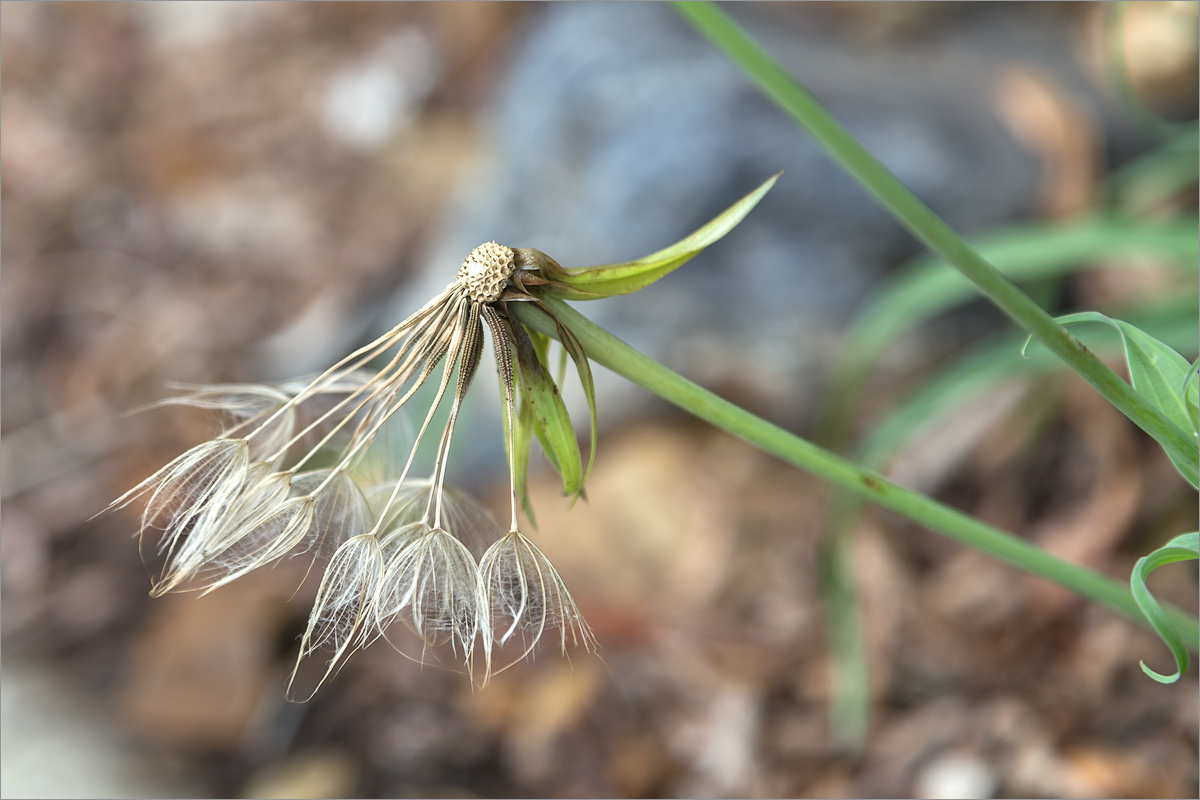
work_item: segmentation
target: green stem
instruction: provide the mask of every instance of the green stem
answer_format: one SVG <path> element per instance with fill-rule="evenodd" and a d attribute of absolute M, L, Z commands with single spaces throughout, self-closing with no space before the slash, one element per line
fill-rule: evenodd
<path fill-rule="evenodd" d="M 696 416 L 739 437 L 790 464 L 795 465 L 905 517 L 1091 599 L 1144 624 L 1148 624 L 1126 586 L 1079 565 L 1069 563 L 1017 537 L 888 480 L 879 473 L 858 466 L 752 414 L 683 378 L 592 323 L 561 300 L 545 297 L 543 303 L 577 337 L 589 358 Z M 510 306 L 522 324 L 556 338 L 556 322 L 531 304 L 515 303 Z M 1196 619 L 1176 608 L 1166 608 L 1173 622 L 1195 652 L 1200 652 L 1200 626 Z"/>
<path fill-rule="evenodd" d="M 870 703 L 870 684 L 867 647 L 861 624 L 861 611 L 851 563 L 851 538 L 845 533 L 822 537 L 818 551 L 818 561 L 831 662 L 834 667 L 830 672 L 830 725 L 833 740 L 838 747 L 852 753 L 860 752 L 867 738 Z M 850 531 L 848 522 L 862 507 L 861 497 L 839 490 L 830 500 L 829 512 L 834 521 L 831 530 Z"/>
<path fill-rule="evenodd" d="M 853 138 L 826 110 L 720 8 L 709 2 L 675 2 L 675 8 L 749 74 L 770 98 L 802 124 L 839 164 L 885 205 L 911 232 L 974 283 L 1000 309 L 1083 378 L 1132 421 L 1170 451 L 1196 458 L 1196 443 L 1147 402 L 990 263 L 985 260 Z"/>

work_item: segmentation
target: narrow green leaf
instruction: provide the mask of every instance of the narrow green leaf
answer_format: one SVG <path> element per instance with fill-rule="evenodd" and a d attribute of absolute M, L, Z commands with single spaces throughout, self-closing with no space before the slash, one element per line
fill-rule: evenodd
<path fill-rule="evenodd" d="M 582 463 L 578 444 L 567 410 L 557 387 L 546 369 L 543 355 L 539 353 L 524 326 L 518 324 L 513 326 L 517 349 L 517 360 L 520 388 L 532 411 L 532 427 L 549 460 L 562 477 L 565 495 L 578 496 L 582 487 Z"/>
<path fill-rule="evenodd" d="M 1161 605 L 1146 587 L 1146 581 L 1150 573 L 1159 567 L 1169 563 L 1197 559 L 1200 555 L 1200 533 L 1193 532 L 1178 536 L 1170 542 L 1137 561 L 1131 576 L 1131 592 L 1135 601 L 1153 628 L 1170 650 L 1176 664 L 1176 671 L 1170 675 L 1164 675 L 1146 666 L 1144 662 L 1140 662 L 1142 670 L 1154 680 L 1166 684 L 1175 683 L 1188 668 L 1190 661 L 1187 647 L 1180 633 L 1171 622 Z"/>
<path fill-rule="evenodd" d="M 1067 588 L 1141 622 L 1146 621 L 1126 585 L 1091 570 L 1066 561 L 1021 538 L 894 483 L 875 471 L 866 469 L 747 412 L 677 375 L 587 320 L 568 304 L 546 297 L 544 304 L 580 341 L 592 361 L 623 376 L 694 415 L 789 463 L 947 536 Z M 554 319 L 529 302 L 513 305 L 512 312 L 519 322 L 544 333 L 557 334 Z M 1194 617 L 1168 605 L 1163 608 L 1193 649 L 1200 653 L 1200 627 Z"/>
<path fill-rule="evenodd" d="M 1196 462 L 1195 440 L 1146 402 L 1137 392 L 1054 322 L 1050 315 L 988 262 L 865 149 L 835 119 L 720 7 L 710 2 L 675 2 L 673 6 L 744 69 L 772 100 L 794 117 L 841 166 L 874 196 L 921 241 L 965 275 L 997 307 L 1059 357 L 1127 417 L 1175 454 L 1190 449 Z"/>
<path fill-rule="evenodd" d="M 1196 184 L 1200 166 L 1200 132 L 1193 126 L 1152 151 L 1132 160 L 1109 174 L 1102 184 L 1103 193 L 1109 197 L 1111 202 L 1121 207 L 1132 216 L 1150 212 Z"/>
<path fill-rule="evenodd" d="M 1189 431 L 1190 446 L 1175 448 L 1167 438 L 1155 437 L 1177 469 L 1195 487 L 1200 489 L 1200 453 L 1197 449 L 1195 434 L 1183 391 L 1191 365 L 1185 358 L 1163 343 L 1128 323 L 1113 319 L 1099 312 L 1085 311 L 1059 317 L 1056 321 L 1065 326 L 1087 322 L 1102 323 L 1114 328 L 1121 334 L 1132 385 L 1139 395 L 1179 428 L 1179 432 Z"/>
<path fill-rule="evenodd" d="M 1058 278 L 1082 269 L 1099 268 L 1115 254 L 1148 255 L 1162 259 L 1178 270 L 1179 282 L 1194 295 L 1194 276 L 1200 253 L 1200 231 L 1194 221 L 1156 225 L 1098 214 L 1066 224 L 1016 226 L 979 238 L 975 243 L 980 253 L 1011 279 L 1020 283 Z M 935 256 L 920 256 L 902 264 L 873 297 L 868 299 L 845 332 L 828 390 L 823 400 L 819 427 L 836 446 L 843 446 L 870 371 L 896 341 L 924 322 L 977 296 L 968 279 Z"/>
<path fill-rule="evenodd" d="M 976 343 L 931 371 L 908 393 L 899 393 L 896 404 L 872 422 L 858 450 L 859 462 L 873 468 L 883 468 L 896 451 L 909 442 L 916 441 L 944 423 L 947 416 L 996 390 L 1000 386 L 1017 381 L 1028 383 L 1035 376 L 1054 372 L 1063 365 L 1045 348 L 1034 349 L 1025 357 L 1018 351 L 1022 339 L 1017 335 L 997 334 Z M 1125 308 L 1122 313 L 1156 338 L 1178 348 L 1196 341 L 1197 323 L 1193 302 L 1172 302 L 1139 308 Z M 1110 336 L 1099 336 L 1094 351 L 1105 359 L 1122 353 L 1119 331 Z"/>
<path fill-rule="evenodd" d="M 1193 220 L 1153 226 L 1139 221 L 1099 215 L 1064 224 L 1016 226 L 995 232 L 974 242 L 979 252 L 1014 282 L 1023 282 L 1062 276 L 1087 268 L 1102 267 L 1115 253 L 1165 258 L 1183 274 L 1194 274 L 1200 254 L 1200 230 Z M 873 361 L 905 331 L 978 295 L 969 281 L 940 258 L 930 255 L 913 258 L 899 268 L 857 314 L 848 333 L 848 355 L 866 349 Z"/>
<path fill-rule="evenodd" d="M 970 405 L 998 387 L 1016 381 L 1032 384 L 1034 376 L 1063 369 L 1061 363 L 1046 349 L 1036 349 L 1030 359 L 1019 356 L 1020 336 L 1000 334 L 978 343 L 923 378 L 918 387 L 871 425 L 859 451 L 859 464 L 881 470 L 901 446 L 927 435 L 957 409 Z M 847 573 L 852 569 L 845 556 L 866 507 L 866 500 L 838 487 L 827 504 L 826 532 L 821 585 L 823 605 L 828 615 L 830 658 L 834 666 L 830 688 L 832 729 L 837 740 L 857 749 L 865 739 L 868 718 L 866 659 L 853 583 Z M 1196 317 L 1191 303 L 1179 303 L 1172 307 L 1158 305 L 1143 310 L 1139 318 L 1155 336 L 1181 346 L 1196 340 Z M 1119 336 L 1113 335 L 1098 352 L 1106 355 L 1119 353 Z"/>
<path fill-rule="evenodd" d="M 561 386 L 565 381 L 566 375 L 567 353 L 565 348 L 560 347 L 554 377 L 557 384 Z"/>
<path fill-rule="evenodd" d="M 564 269 L 551 259 L 545 258 L 539 261 L 541 276 L 550 282 L 545 285 L 546 292 L 562 299 L 587 300 L 634 292 L 658 280 L 686 262 L 732 230 L 758 203 L 778 178 L 776 174 L 708 223 L 684 239 L 651 255 L 630 262 L 569 269 Z"/>

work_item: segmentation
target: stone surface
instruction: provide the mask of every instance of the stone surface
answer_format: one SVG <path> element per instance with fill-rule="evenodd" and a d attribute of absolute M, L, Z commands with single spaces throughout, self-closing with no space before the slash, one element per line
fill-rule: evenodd
<path fill-rule="evenodd" d="M 730 62 L 665 5 L 576 3 L 541 8 L 495 98 L 489 130 L 490 154 L 458 185 L 458 200 L 428 252 L 424 278 L 403 287 L 379 326 L 389 324 L 443 288 L 453 268 L 479 241 L 491 238 L 514 247 L 536 247 L 569 268 L 641 257 L 685 236 L 776 172 L 784 172 L 775 188 L 732 233 L 668 278 L 631 296 L 577 305 L 581 311 L 631 344 L 689 377 L 790 426 L 802 423 L 811 410 L 824 366 L 849 313 L 883 273 L 920 249 L 916 241 Z M 967 15 L 960 24 L 965 41 L 950 35 L 912 46 L 851 47 L 806 24 L 763 9 L 738 9 L 738 16 L 871 152 L 958 231 L 977 232 L 1031 213 L 1037 201 L 1040 164 L 999 120 L 989 101 L 990 81 L 997 63 L 1026 48 L 1048 55 L 1063 31 L 1013 32 L 1009 53 L 988 44 L 986 15 Z M 597 375 L 602 424 L 613 424 L 655 402 L 646 392 L 600 369 Z M 466 421 L 473 442 L 497 440 L 482 461 L 503 460 L 490 411 L 483 422 Z"/>
<path fill-rule="evenodd" d="M 4 662 L 2 690 L 3 795 L 7 797 L 36 798 L 194 797 L 202 794 L 195 782 L 153 764 L 115 730 L 110 719 L 95 700 L 82 695 L 72 681 L 58 671 L 39 664 Z"/>

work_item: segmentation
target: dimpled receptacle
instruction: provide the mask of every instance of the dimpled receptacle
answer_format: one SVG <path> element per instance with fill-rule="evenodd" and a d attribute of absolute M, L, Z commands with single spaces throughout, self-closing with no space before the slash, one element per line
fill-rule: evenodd
<path fill-rule="evenodd" d="M 493 241 L 489 241 L 473 249 L 462 265 L 457 275 L 457 281 L 466 291 L 467 295 L 474 303 L 491 303 L 499 299 L 515 268 L 515 255 L 512 249 Z"/>

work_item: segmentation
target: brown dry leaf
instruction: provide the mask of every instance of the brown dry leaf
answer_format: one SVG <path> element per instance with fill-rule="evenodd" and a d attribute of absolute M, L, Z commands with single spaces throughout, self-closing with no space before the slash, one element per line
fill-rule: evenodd
<path fill-rule="evenodd" d="M 722 460 L 705 456 L 704 437 L 696 437 L 691 430 L 658 425 L 639 427 L 605 440 L 587 488 L 589 500 L 568 510 L 561 497 L 560 481 L 540 470 L 530 481 L 530 496 L 538 515 L 539 527 L 529 535 L 557 567 L 573 592 L 595 602 L 615 603 L 620 607 L 662 608 L 666 599 L 674 612 L 703 605 L 725 580 L 736 533 L 737 487 L 722 479 L 738 468 L 737 461 L 754 455 L 747 447 L 735 455 L 721 449 Z"/>
<path fill-rule="evenodd" d="M 524 743 L 531 745 L 545 743 L 568 727 L 576 724 L 591 706 L 604 682 L 604 668 L 594 659 L 584 657 L 570 661 L 563 659 L 550 664 L 527 684 L 523 701 L 519 704 L 512 735 Z"/>
<path fill-rule="evenodd" d="M 1066 506 L 1066 511 L 1035 524 L 1030 536 L 1044 549 L 1069 561 L 1102 568 L 1110 555 L 1127 534 L 1141 504 L 1143 480 L 1141 470 L 1135 460 L 1132 433 L 1126 420 L 1086 386 L 1074 383 L 1066 398 L 1063 415 L 1086 446 L 1087 461 L 1096 475 L 1091 482 L 1091 490 L 1081 503 Z M 1075 595 L 1060 587 L 1038 580 L 1034 598 L 1044 612 L 1061 607 L 1062 603 L 1073 602 Z"/>
<path fill-rule="evenodd" d="M 659 741 L 649 735 L 641 734 L 618 740 L 613 747 L 613 752 L 608 762 L 608 779 L 616 789 L 618 795 L 624 797 L 648 797 L 662 794 L 662 786 L 669 778 L 675 768 L 669 753 Z"/>
<path fill-rule="evenodd" d="M 753 782 L 759 771 L 759 733 L 762 723 L 764 694 L 760 687 L 725 681 L 710 687 L 703 713 L 688 737 L 692 772 L 690 780 L 682 784 L 681 793 L 685 796 L 697 796 L 703 793 L 711 793 L 720 796 L 749 796 L 753 790 Z"/>
<path fill-rule="evenodd" d="M 952 554 L 924 585 L 921 592 L 922 612 L 952 625 L 954 629 L 947 632 L 950 637 L 959 637 L 964 629 L 997 629 L 1009 623 L 1027 606 L 1028 596 L 1015 581 L 1018 574 L 1014 569 L 990 556 L 971 549 L 963 549 Z M 961 642 L 945 641 L 944 645 L 948 654 L 965 658 L 967 663 L 979 655 L 963 648 Z"/>
<path fill-rule="evenodd" d="M 577 724 L 593 705 L 607 679 L 604 664 L 589 654 L 577 654 L 571 659 L 558 659 L 556 652 L 553 657 L 533 664 L 521 665 L 494 676 L 484 691 L 465 693 L 461 700 L 464 710 L 473 718 L 487 727 L 501 732 L 520 758 L 532 764 L 543 762 L 554 739 L 567 729 Z"/>
<path fill-rule="evenodd" d="M 998 116 L 1021 142 L 1042 160 L 1044 178 L 1040 192 L 1042 207 L 1048 216 L 1056 218 L 1067 217 L 1083 209 L 1089 201 L 1096 178 L 1095 166 L 1100 144 L 1097 126 L 1088 111 L 1080 105 L 1049 75 L 1014 64 L 1000 74 L 993 90 L 993 102 Z"/>
<path fill-rule="evenodd" d="M 1042 548 L 1065 559 L 1076 563 L 1095 564 L 1114 548 L 1125 534 L 1137 511 L 1141 487 L 1140 473 L 1134 468 L 1118 468 L 1098 483 L 1084 506 L 1066 518 L 1050 520 L 1037 528 L 1034 537 Z"/>
<path fill-rule="evenodd" d="M 887 795 L 906 785 L 914 765 L 951 746 L 961 746 L 969 743 L 969 736 L 973 728 L 971 708 L 958 696 L 941 696 L 908 711 L 878 719 L 865 758 L 859 786 L 864 796 Z"/>
<path fill-rule="evenodd" d="M 516 772 L 523 780 L 536 783 L 550 779 L 554 773 L 559 740 L 566 731 L 577 726 L 592 707 L 604 682 L 604 668 L 595 658 L 577 657 L 572 662 L 564 659 L 546 663 L 524 677 L 504 735 L 506 750 Z"/>
<path fill-rule="evenodd" d="M 887 473 L 895 482 L 918 490 L 927 491 L 943 482 L 957 470 L 968 457 L 1001 458 L 1026 444 L 1034 434 L 1031 426 L 1020 424 L 1019 431 L 1005 431 L 1006 435 L 996 436 L 996 429 L 1005 425 L 1024 404 L 1030 387 L 1024 382 L 1012 382 L 1007 385 L 998 387 L 977 401 L 964 406 L 917 436 L 912 436 L 890 461 Z M 989 446 L 993 439 L 999 439 L 1002 447 Z"/>
<path fill-rule="evenodd" d="M 1168 108 L 1190 103 L 1194 115 L 1197 87 L 1197 63 L 1198 53 L 1197 24 L 1198 6 L 1192 2 L 1141 2 L 1126 4 L 1124 22 L 1120 35 L 1120 56 L 1124 58 L 1133 87 L 1151 108 Z M 1101 29 L 1097 36 L 1104 37 Z"/>
<path fill-rule="evenodd" d="M 860 608 L 859 615 L 869 667 L 869 690 L 873 698 L 879 698 L 892 685 L 896 654 L 905 644 L 904 632 L 918 613 L 915 602 L 916 588 L 906 567 L 900 561 L 885 532 L 879 525 L 868 518 L 861 522 L 852 545 L 853 576 L 857 587 Z"/>
<path fill-rule="evenodd" d="M 1179 775 L 1173 781 L 1143 758 L 1126 750 L 1103 746 L 1081 746 L 1064 753 L 1061 769 L 1062 795 L 1068 797 L 1180 797 Z"/>
<path fill-rule="evenodd" d="M 308 799 L 349 797 L 353 795 L 358 778 L 359 769 L 354 759 L 340 749 L 325 748 L 316 750 L 296 752 L 284 760 L 266 765 L 250 778 L 242 794 L 243 798 L 287 798 Z"/>
<path fill-rule="evenodd" d="M 275 675 L 272 647 L 287 595 L 268 583 L 249 578 L 201 598 L 191 594 L 172 594 L 157 601 L 147 625 L 139 632 L 130 649 L 128 674 L 121 696 L 122 714 L 132 729 L 145 739 L 195 747 L 234 748 L 264 691 L 283 691 L 283 686 L 269 686 L 269 678 Z"/>
<path fill-rule="evenodd" d="M 1138 629 L 1127 620 L 1114 615 L 1106 609 L 1094 608 L 1089 610 L 1087 624 L 1083 625 L 1080 635 L 1072 651 L 1068 670 L 1081 697 L 1101 704 L 1110 694 L 1115 678 L 1121 671 L 1129 668 L 1128 653 L 1140 652 L 1139 648 L 1150 645 L 1149 636 L 1139 635 Z"/>

